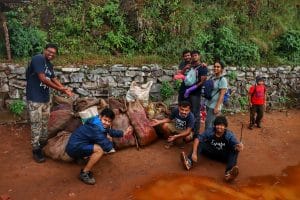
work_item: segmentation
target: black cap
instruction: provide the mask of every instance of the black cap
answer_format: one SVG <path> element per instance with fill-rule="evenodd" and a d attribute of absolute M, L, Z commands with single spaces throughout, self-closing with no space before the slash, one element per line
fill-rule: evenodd
<path fill-rule="evenodd" d="M 258 83 L 260 81 L 264 81 L 264 78 L 263 77 L 257 76 L 256 79 L 256 83 Z"/>

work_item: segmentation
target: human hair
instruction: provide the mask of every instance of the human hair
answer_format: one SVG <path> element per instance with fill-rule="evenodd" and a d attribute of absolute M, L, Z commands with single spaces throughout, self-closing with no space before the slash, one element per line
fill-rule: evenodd
<path fill-rule="evenodd" d="M 219 63 L 220 64 L 222 69 L 224 69 L 226 66 L 224 61 L 219 58 L 216 58 L 214 62 L 215 63 Z"/>
<path fill-rule="evenodd" d="M 101 111 L 100 116 L 103 117 L 104 116 L 110 118 L 112 120 L 114 120 L 115 116 L 115 115 L 112 109 L 108 108 L 105 108 Z"/>
<path fill-rule="evenodd" d="M 228 122 L 225 116 L 217 116 L 214 121 L 214 126 L 219 125 L 224 125 L 226 128 L 228 126 Z"/>
<path fill-rule="evenodd" d="M 200 55 L 200 52 L 198 50 L 194 50 L 190 53 L 193 55 L 193 54 L 197 54 Z"/>
<path fill-rule="evenodd" d="M 55 49 L 57 54 L 58 54 L 58 49 L 57 45 L 52 43 L 48 43 L 47 45 L 46 43 L 45 49 L 52 48 L 54 48 Z"/>
<path fill-rule="evenodd" d="M 181 107 L 190 107 L 191 109 L 191 103 L 187 101 L 183 101 L 179 102 L 178 106 Z"/>
<path fill-rule="evenodd" d="M 188 53 L 191 53 L 191 51 L 187 49 L 185 49 L 184 51 L 183 49 L 182 56 L 183 56 Z"/>

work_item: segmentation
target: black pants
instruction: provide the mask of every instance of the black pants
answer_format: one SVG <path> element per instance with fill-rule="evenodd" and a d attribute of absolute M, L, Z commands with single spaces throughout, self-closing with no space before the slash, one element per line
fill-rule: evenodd
<path fill-rule="evenodd" d="M 237 164 L 238 153 L 239 152 L 235 150 L 225 151 L 219 151 L 215 150 L 212 146 L 204 142 L 200 142 L 198 148 L 198 155 L 199 157 L 202 155 L 221 162 L 226 163 L 226 166 L 225 173 L 230 170 Z M 192 152 L 191 154 L 190 152 L 189 157 L 191 159 Z"/>
<path fill-rule="evenodd" d="M 261 123 L 262 117 L 263 119 L 264 109 L 264 105 L 252 105 L 250 109 L 250 124 L 253 125 L 255 124 L 260 125 Z M 256 114 L 256 118 L 255 116 Z"/>
<path fill-rule="evenodd" d="M 201 98 L 200 96 L 192 95 L 190 95 L 189 100 L 192 106 L 191 111 L 193 114 L 195 118 L 195 122 L 193 130 L 194 134 L 194 135 L 198 135 L 199 134 L 200 124 L 200 118 Z"/>

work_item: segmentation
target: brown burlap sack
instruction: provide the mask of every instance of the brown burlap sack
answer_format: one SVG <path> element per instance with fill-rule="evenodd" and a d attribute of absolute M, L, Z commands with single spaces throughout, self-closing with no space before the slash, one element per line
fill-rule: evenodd
<path fill-rule="evenodd" d="M 68 122 L 73 116 L 73 112 L 69 110 L 58 110 L 50 113 L 50 117 L 48 123 L 48 138 L 52 138 L 52 137 L 56 136 L 57 132 L 63 130 L 66 126 Z"/>
<path fill-rule="evenodd" d="M 92 97 L 84 97 L 82 98 L 78 98 L 74 103 L 74 110 L 78 112 L 85 110 L 90 107 L 94 106 L 98 106 L 100 101 L 99 100 L 99 99 Z"/>
<path fill-rule="evenodd" d="M 121 130 L 124 132 L 129 127 L 131 127 L 129 119 L 126 113 L 121 113 L 118 109 L 114 109 L 115 115 L 115 119 L 113 120 L 112 127 L 114 129 Z M 132 131 L 132 133 L 122 136 L 124 137 L 118 138 L 113 137 L 113 142 L 115 145 L 116 149 L 120 149 L 129 147 L 138 145 L 136 143 L 136 139 L 134 134 Z"/>
<path fill-rule="evenodd" d="M 73 133 L 71 132 L 73 132 L 79 127 L 82 125 L 82 122 L 80 118 L 76 117 L 72 117 L 67 123 L 64 129 L 65 131 Z"/>
<path fill-rule="evenodd" d="M 44 148 L 43 150 L 45 155 L 55 160 L 60 160 L 68 162 L 72 161 L 72 159 L 65 151 L 66 146 L 69 140 L 71 133 L 66 131 L 61 131 L 54 137 L 50 139 L 49 139 L 47 144 Z"/>
<path fill-rule="evenodd" d="M 109 98 L 108 100 L 109 108 L 114 109 L 112 110 L 116 109 L 121 110 L 119 111 L 123 113 L 127 111 L 127 108 L 125 100 L 121 100 L 114 98 Z"/>
<path fill-rule="evenodd" d="M 162 102 L 150 102 L 146 108 L 145 109 L 148 119 L 162 119 L 166 118 L 169 114 L 168 107 Z"/>
<path fill-rule="evenodd" d="M 157 139 L 157 136 L 155 131 L 153 127 L 149 125 L 149 121 L 146 115 L 145 111 L 143 107 L 139 101 L 134 101 L 136 102 L 129 102 L 128 110 L 127 113 L 131 123 L 133 125 L 136 135 L 139 145 L 143 146 L 147 145 L 151 143 Z"/>

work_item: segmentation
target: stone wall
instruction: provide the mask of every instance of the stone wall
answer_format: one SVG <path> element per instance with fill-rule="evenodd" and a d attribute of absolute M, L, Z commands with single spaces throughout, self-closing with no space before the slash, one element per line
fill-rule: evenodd
<path fill-rule="evenodd" d="M 57 76 L 64 85 L 71 87 L 77 96 L 89 96 L 105 98 L 109 96 L 121 97 L 125 95 L 132 81 L 140 83 L 144 83 L 151 80 L 153 83 L 151 90 L 151 95 L 159 99 L 161 84 L 164 81 L 170 81 L 178 66 L 164 67 L 154 64 L 146 65 L 138 67 L 127 66 L 119 64 L 110 66 L 106 65 L 89 67 L 85 66 L 76 66 L 56 67 L 55 70 Z M 300 84 L 299 85 L 300 75 L 300 66 L 295 67 L 285 66 L 277 67 L 247 68 L 231 67 L 227 67 L 226 74 L 230 83 L 230 87 L 233 92 L 230 102 L 229 109 L 239 110 L 245 100 L 249 86 L 254 83 L 255 77 L 259 75 L 265 78 L 268 90 L 269 102 L 269 106 L 274 108 L 279 107 L 291 100 L 299 102 Z M 0 102 L 3 108 L 5 103 L 10 102 L 14 99 L 25 99 L 25 90 L 26 84 L 25 75 L 26 67 L 15 64 L 8 64 L 2 63 L 0 66 Z M 212 72 L 212 66 L 208 66 L 209 71 Z M 292 94 L 295 98 L 287 98 Z"/>

